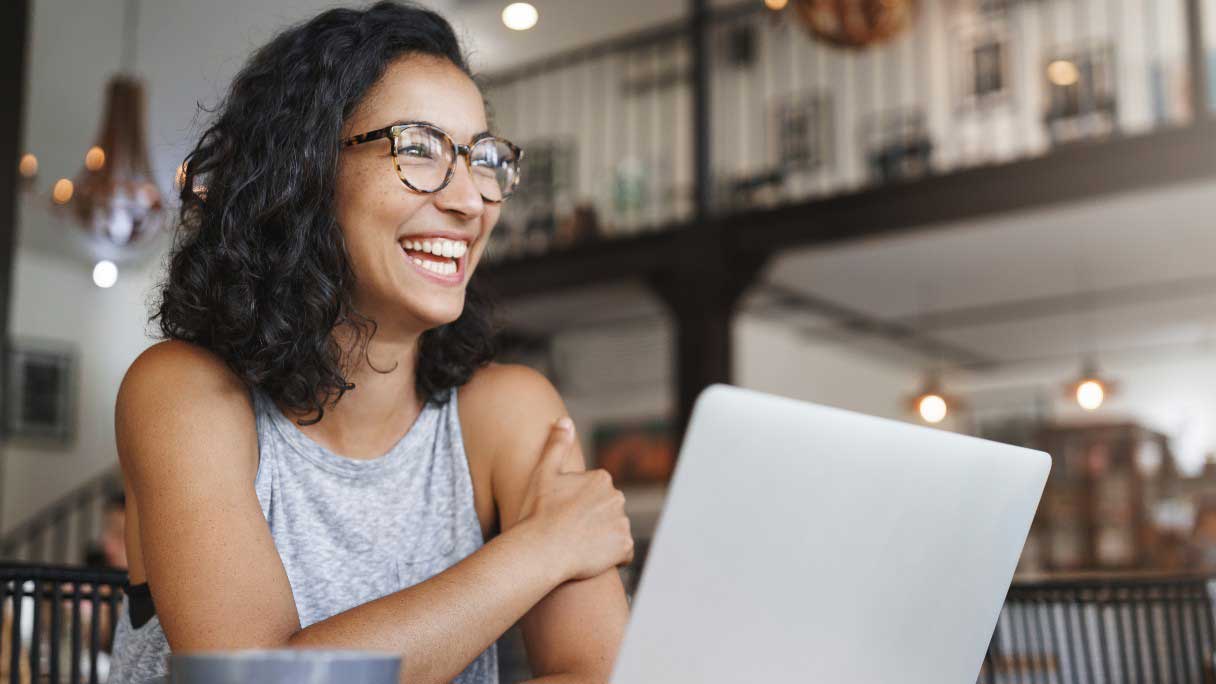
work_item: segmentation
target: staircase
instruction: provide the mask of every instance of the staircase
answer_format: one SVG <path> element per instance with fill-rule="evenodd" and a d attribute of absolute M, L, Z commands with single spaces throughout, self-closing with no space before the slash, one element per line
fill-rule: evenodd
<path fill-rule="evenodd" d="M 123 492 L 121 474 L 119 467 L 115 466 L 68 493 L 19 525 L 0 539 L 0 561 L 21 561 L 34 564 L 77 565 L 84 563 L 87 546 L 99 537 L 106 502 Z"/>

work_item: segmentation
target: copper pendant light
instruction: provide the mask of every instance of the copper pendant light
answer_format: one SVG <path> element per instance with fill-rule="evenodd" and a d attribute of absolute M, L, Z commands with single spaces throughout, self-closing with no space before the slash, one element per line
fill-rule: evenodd
<path fill-rule="evenodd" d="M 887 41 L 910 24 L 914 0 L 794 0 L 794 5 L 801 20 L 811 34 L 833 45 L 840 47 L 860 48 Z"/>
<path fill-rule="evenodd" d="M 119 258 L 160 230 L 165 212 L 163 197 L 152 173 L 147 153 L 146 136 L 145 94 L 142 81 L 132 75 L 134 62 L 135 23 L 138 17 L 138 3 L 128 0 L 125 9 L 123 60 L 123 71 L 110 79 L 106 89 L 105 110 L 98 139 L 85 156 L 85 166 L 76 177 L 69 207 L 85 235 L 93 258 Z"/>

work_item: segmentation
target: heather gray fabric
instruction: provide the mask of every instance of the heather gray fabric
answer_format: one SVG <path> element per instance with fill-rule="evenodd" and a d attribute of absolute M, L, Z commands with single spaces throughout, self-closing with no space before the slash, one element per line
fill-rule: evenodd
<path fill-rule="evenodd" d="M 383 456 L 370 460 L 353 460 L 335 454 L 309 438 L 262 393 L 254 391 L 260 458 L 255 484 L 256 493 L 289 579 L 302 626 L 307 626 L 348 609 L 421 582 L 446 569 L 482 546 L 483 540 L 473 501 L 472 485 L 458 418 L 456 390 L 449 390 L 441 403 L 429 402 L 406 435 Z M 157 617 L 135 630 L 125 600 L 115 637 L 115 654 L 109 682 L 131 684 L 165 674 L 169 648 Z M 498 684 L 497 648 L 495 644 L 477 657 L 454 681 L 459 684 Z"/>

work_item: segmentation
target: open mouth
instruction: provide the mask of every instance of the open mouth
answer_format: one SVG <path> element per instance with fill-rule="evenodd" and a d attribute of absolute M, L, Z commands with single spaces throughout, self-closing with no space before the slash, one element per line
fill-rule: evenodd
<path fill-rule="evenodd" d="M 446 280 L 458 280 L 462 275 L 464 258 L 468 250 L 468 244 L 463 241 L 438 238 L 434 239 L 414 239 L 402 241 L 401 245 L 406 256 L 414 265 L 430 274 Z"/>

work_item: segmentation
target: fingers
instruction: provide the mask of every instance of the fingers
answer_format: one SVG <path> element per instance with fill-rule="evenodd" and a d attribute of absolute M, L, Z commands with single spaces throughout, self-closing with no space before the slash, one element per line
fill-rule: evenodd
<path fill-rule="evenodd" d="M 573 440 L 573 422 L 567 417 L 562 417 L 553 424 L 546 444 L 536 467 L 536 475 L 542 479 L 552 477 L 560 474 L 562 465 L 565 460 Z"/>

